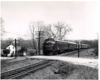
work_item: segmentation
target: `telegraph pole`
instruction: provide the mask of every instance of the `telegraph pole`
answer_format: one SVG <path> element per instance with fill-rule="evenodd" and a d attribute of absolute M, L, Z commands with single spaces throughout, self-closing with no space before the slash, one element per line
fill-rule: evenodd
<path fill-rule="evenodd" d="M 78 42 L 78 58 L 80 56 L 79 52 L 81 51 L 79 51 L 80 47 L 80 42 Z"/>
<path fill-rule="evenodd" d="M 15 58 L 17 54 L 17 49 L 16 42 L 16 38 L 15 41 Z"/>
<path fill-rule="evenodd" d="M 42 37 L 43 39 L 44 37 L 44 31 L 38 31 L 38 39 L 37 37 L 38 41 L 38 53 L 40 56 L 40 49 L 41 51 L 40 47 L 42 45 L 40 45 Z"/>
<path fill-rule="evenodd" d="M 40 46 L 41 42 L 41 39 L 44 38 L 44 31 L 37 31 L 36 36 L 37 34 L 37 39 L 36 37 L 37 41 L 38 44 L 36 45 L 38 46 L 37 48 L 38 50 L 37 49 L 37 54 L 41 55 L 40 54 L 41 46 L 40 48 L 41 44 Z"/>
<path fill-rule="evenodd" d="M 38 45 L 39 55 L 40 53 L 40 30 L 38 33 L 39 38 L 38 36 Z"/>
<path fill-rule="evenodd" d="M 78 45 L 78 58 L 79 56 L 79 43 Z"/>

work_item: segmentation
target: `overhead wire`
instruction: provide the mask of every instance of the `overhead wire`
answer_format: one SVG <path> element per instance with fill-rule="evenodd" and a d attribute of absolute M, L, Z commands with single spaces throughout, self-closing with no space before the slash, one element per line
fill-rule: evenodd
<path fill-rule="evenodd" d="M 9 32 L 5 31 L 3 32 L 7 33 L 17 35 L 21 36 L 25 36 L 30 37 L 29 35 L 22 35 Z"/>

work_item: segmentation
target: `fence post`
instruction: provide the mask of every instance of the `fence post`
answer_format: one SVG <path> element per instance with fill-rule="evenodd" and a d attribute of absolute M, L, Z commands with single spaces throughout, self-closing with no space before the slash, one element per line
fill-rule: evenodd
<path fill-rule="evenodd" d="M 78 58 L 79 56 L 79 43 L 78 45 Z"/>

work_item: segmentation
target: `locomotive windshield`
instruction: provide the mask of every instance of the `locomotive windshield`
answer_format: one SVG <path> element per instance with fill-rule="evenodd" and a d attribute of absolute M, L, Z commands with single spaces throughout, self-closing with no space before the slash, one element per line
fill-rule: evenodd
<path fill-rule="evenodd" d="M 49 38 L 44 41 L 44 45 L 47 44 L 55 44 L 55 40 L 51 38 Z"/>
<path fill-rule="evenodd" d="M 47 41 L 47 43 L 50 43 L 55 44 L 55 41 Z"/>

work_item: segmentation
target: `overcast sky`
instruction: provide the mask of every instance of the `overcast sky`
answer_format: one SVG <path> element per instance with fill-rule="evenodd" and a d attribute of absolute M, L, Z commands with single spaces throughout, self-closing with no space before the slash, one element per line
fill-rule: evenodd
<path fill-rule="evenodd" d="M 76 39 L 74 40 L 85 39 L 89 40 L 92 39 L 97 39 L 97 33 L 99 28 L 98 22 L 99 24 L 98 17 L 98 2 L 94 1 L 75 1 L 42 1 L 43 2 L 37 1 L 39 2 L 33 1 L 14 1 L 15 2 L 10 1 L 6 2 L 8 1 L 3 2 L 2 0 L 1 5 L 1 16 L 4 21 L 3 26 L 4 24 L 5 31 L 16 34 L 25 35 L 27 34 L 28 26 L 29 28 L 29 23 L 33 21 L 35 22 L 39 21 L 43 21 L 46 24 L 52 24 L 52 25 L 57 23 L 58 22 L 64 22 L 66 24 L 71 24 L 71 27 L 73 30 L 69 35 L 64 38 L 69 39 Z M 8 33 L 4 35 L 3 38 L 15 38 L 20 37 L 22 36 L 14 35 Z"/>

